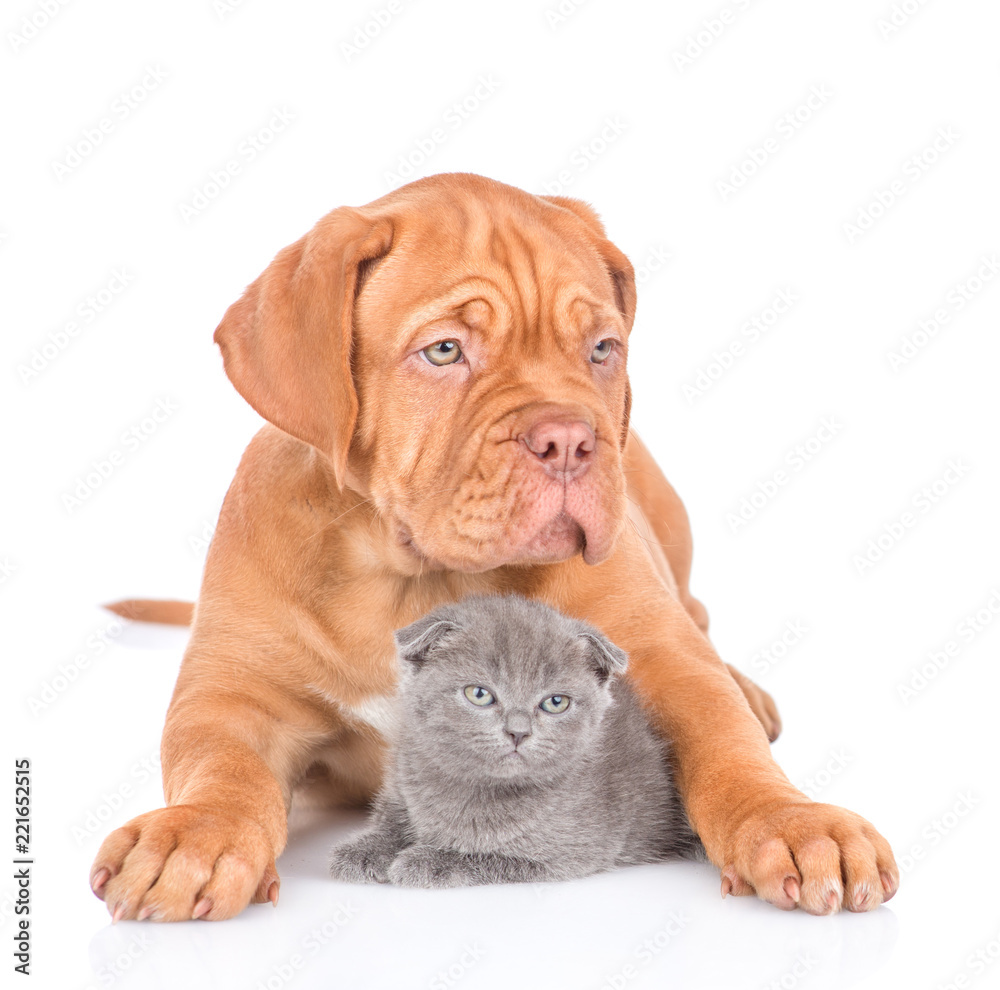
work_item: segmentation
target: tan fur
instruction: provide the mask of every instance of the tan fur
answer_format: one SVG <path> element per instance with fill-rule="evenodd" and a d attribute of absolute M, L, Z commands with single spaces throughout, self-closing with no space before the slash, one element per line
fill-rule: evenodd
<path fill-rule="evenodd" d="M 108 604 L 104 606 L 108 610 L 125 618 L 146 622 L 185 626 L 192 624 L 194 605 L 190 601 L 131 599 Z"/>
<path fill-rule="evenodd" d="M 385 741 L 379 731 L 380 700 L 395 690 L 393 633 L 438 604 L 475 592 L 521 592 L 595 624 L 630 654 L 630 674 L 657 724 L 675 743 L 679 787 L 711 860 L 723 868 L 723 889 L 818 913 L 875 907 L 896 890 L 898 874 L 887 842 L 864 820 L 842 809 L 812 803 L 793 787 L 771 758 L 767 739 L 781 727 L 771 697 L 721 662 L 707 638 L 707 614 L 688 589 L 692 543 L 684 506 L 628 426 L 630 399 L 624 363 L 636 304 L 632 269 L 589 207 L 572 200 L 540 198 L 477 176 L 446 174 L 411 184 L 361 209 L 337 209 L 277 258 L 227 313 L 216 334 L 232 382 L 270 422 L 249 445 L 226 499 L 210 550 L 190 641 L 169 710 L 162 749 L 167 808 L 141 817 L 109 837 L 94 863 L 91 882 L 116 917 L 230 918 L 252 900 L 278 897 L 274 862 L 286 840 L 286 815 L 297 785 L 345 802 L 361 802 L 378 786 Z M 593 450 L 566 448 L 587 468 L 579 479 L 552 472 L 525 444 L 533 429 L 550 422 L 578 424 L 594 438 Z M 436 369 L 420 356 L 421 349 L 446 338 L 460 341 L 464 363 Z M 618 341 L 606 364 L 591 362 L 593 348 L 603 338 Z"/>

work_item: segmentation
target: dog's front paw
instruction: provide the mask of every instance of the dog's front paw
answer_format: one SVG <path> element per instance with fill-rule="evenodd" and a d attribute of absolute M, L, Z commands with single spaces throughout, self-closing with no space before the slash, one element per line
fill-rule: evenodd
<path fill-rule="evenodd" d="M 329 870 L 333 878 L 347 883 L 388 884 L 388 869 L 397 853 L 397 849 L 386 849 L 384 845 L 372 843 L 366 835 L 359 839 L 348 841 L 333 848 L 330 853 L 329 862 Z"/>
<path fill-rule="evenodd" d="M 723 857 L 712 857 L 726 864 L 722 871 L 722 894 L 755 894 L 784 910 L 799 907 L 814 915 L 832 914 L 843 908 L 853 911 L 871 911 L 894 895 L 899 885 L 899 874 L 890 845 L 871 824 L 856 814 L 835 806 L 804 801 L 773 807 L 753 815 L 738 828 Z"/>
<path fill-rule="evenodd" d="M 105 902 L 114 921 L 125 919 L 166 921 L 198 919 L 219 920 L 233 917 L 251 902 L 277 901 L 279 882 L 274 861 L 274 851 L 261 824 L 201 806 L 183 805 L 164 808 L 141 815 L 109 835 L 100 848 L 91 871 L 91 888 Z"/>
<path fill-rule="evenodd" d="M 463 866 L 462 859 L 458 854 L 424 845 L 415 845 L 401 851 L 392 862 L 388 869 L 388 878 L 391 883 L 403 886 L 430 888 L 435 887 L 453 887 L 467 885 L 476 882 L 471 872 Z"/>

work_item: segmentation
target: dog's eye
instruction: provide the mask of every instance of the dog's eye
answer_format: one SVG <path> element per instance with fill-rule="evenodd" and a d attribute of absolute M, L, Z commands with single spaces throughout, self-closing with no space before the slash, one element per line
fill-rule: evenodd
<path fill-rule="evenodd" d="M 610 355 L 614 347 L 614 341 L 610 339 L 603 339 L 594 348 L 590 357 L 591 362 L 601 364 L 605 362 Z"/>
<path fill-rule="evenodd" d="M 492 693 L 482 686 L 473 686 L 471 685 L 465 688 L 464 693 L 467 699 L 473 704 L 477 706 L 484 707 L 493 704 L 495 699 Z"/>
<path fill-rule="evenodd" d="M 462 358 L 462 352 L 457 341 L 453 340 L 443 340 L 435 343 L 423 349 L 421 353 L 430 363 L 436 366 L 443 366 L 455 363 Z"/>
<path fill-rule="evenodd" d="M 540 707 L 547 712 L 557 714 L 566 711 L 570 704 L 570 700 L 567 696 L 559 695 L 554 695 L 546 698 L 540 703 Z"/>

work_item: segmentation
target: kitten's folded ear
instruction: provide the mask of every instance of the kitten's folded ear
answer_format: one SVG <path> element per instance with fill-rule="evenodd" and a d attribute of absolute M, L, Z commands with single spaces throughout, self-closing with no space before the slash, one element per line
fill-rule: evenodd
<path fill-rule="evenodd" d="M 586 631 L 580 634 L 580 639 L 585 645 L 585 656 L 590 663 L 600 683 L 606 682 L 610 676 L 623 674 L 627 670 L 628 661 L 627 654 L 601 634 L 595 631 Z"/>
<path fill-rule="evenodd" d="M 455 622 L 442 616 L 436 612 L 432 612 L 406 627 L 393 633 L 400 660 L 410 663 L 418 667 L 424 663 L 430 650 L 449 632 L 459 628 Z"/>

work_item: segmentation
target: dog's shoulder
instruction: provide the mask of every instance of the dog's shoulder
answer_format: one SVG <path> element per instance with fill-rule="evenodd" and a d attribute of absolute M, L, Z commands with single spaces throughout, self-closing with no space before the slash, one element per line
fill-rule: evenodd
<path fill-rule="evenodd" d="M 350 494 L 342 493 L 337 484 L 330 461 L 315 448 L 267 423 L 253 438 L 245 450 L 226 498 L 227 509 L 264 511 L 270 524 L 278 517 L 303 515 L 307 517 L 325 509 L 336 510 L 342 501 L 350 501 Z"/>
<path fill-rule="evenodd" d="M 254 437 L 246 449 L 224 501 L 207 562 L 209 569 L 223 557 L 228 564 L 242 558 L 249 565 L 255 560 L 271 571 L 300 571 L 301 554 L 309 550 L 318 550 L 337 530 L 330 522 L 364 499 L 355 493 L 339 490 L 330 461 L 314 448 L 271 425 L 265 425 Z M 321 533 L 325 539 L 315 539 Z"/>

